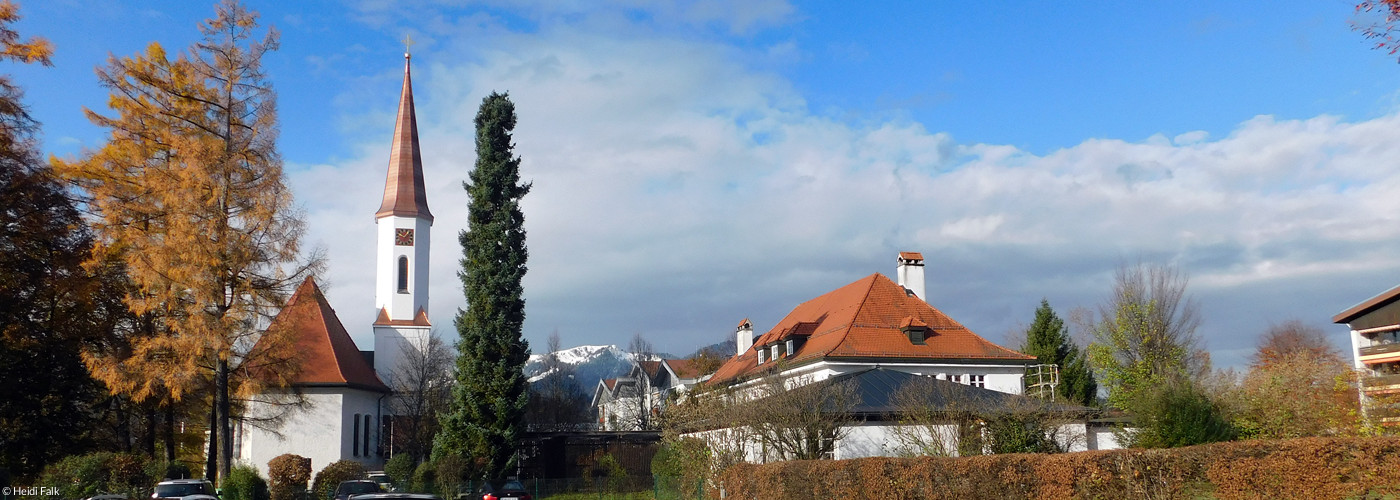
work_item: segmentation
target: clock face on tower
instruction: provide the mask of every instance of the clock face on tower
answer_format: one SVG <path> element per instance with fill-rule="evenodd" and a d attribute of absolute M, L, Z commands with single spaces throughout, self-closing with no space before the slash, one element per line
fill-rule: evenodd
<path fill-rule="evenodd" d="M 412 246 L 414 238 L 414 229 L 396 229 L 395 240 L 395 245 L 400 246 Z"/>

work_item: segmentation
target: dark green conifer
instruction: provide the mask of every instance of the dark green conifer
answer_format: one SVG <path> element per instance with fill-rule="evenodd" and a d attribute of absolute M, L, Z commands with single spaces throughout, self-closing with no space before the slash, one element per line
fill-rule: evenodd
<path fill-rule="evenodd" d="M 520 202 L 532 185 L 520 182 L 518 157 L 514 156 L 511 133 L 517 120 L 509 95 L 493 93 L 484 99 L 475 121 L 478 159 L 464 187 L 470 196 L 468 228 L 458 235 L 464 253 L 460 275 L 468 305 L 454 319 L 460 337 L 457 343 L 456 380 L 450 410 L 435 441 L 434 458 L 457 457 L 465 459 L 468 469 L 463 473 L 479 478 L 503 476 L 514 468 L 516 458 L 514 453 L 523 432 L 523 418 L 528 399 L 528 384 L 522 370 L 528 356 L 528 345 L 521 336 L 525 316 L 522 281 L 526 271 L 527 253 Z"/>
<path fill-rule="evenodd" d="M 1097 397 L 1097 384 L 1087 363 L 1085 353 L 1071 340 L 1063 320 L 1053 310 L 1046 299 L 1042 299 L 1041 305 L 1037 308 L 1034 319 L 1027 331 L 1025 342 L 1021 349 L 1023 353 L 1037 357 L 1040 364 L 1057 364 L 1059 372 L 1059 384 L 1056 388 L 1056 401 L 1089 406 L 1095 405 Z"/>

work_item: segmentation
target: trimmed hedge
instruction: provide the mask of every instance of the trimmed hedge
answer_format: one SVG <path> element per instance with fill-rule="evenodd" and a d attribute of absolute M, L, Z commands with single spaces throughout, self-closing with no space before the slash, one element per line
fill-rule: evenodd
<path fill-rule="evenodd" d="M 1198 498 L 1241 499 L 1288 498 L 1345 498 L 1366 495 L 1400 494 L 1400 438 L 1317 438 L 1219 443 L 1171 449 L 1146 449 L 1099 451 L 1059 454 L 1014 454 L 969 457 L 869 458 L 834 461 L 794 461 L 760 465 L 740 464 L 723 471 L 719 480 L 727 498 L 863 498 L 872 493 L 882 498 L 909 499 L 1017 498 L 1038 499 Z M 719 497 L 718 487 L 709 496 Z"/>
<path fill-rule="evenodd" d="M 293 454 L 284 454 L 273 458 L 268 462 L 269 470 L 269 492 L 272 500 L 293 500 L 301 498 L 305 495 L 311 476 L 311 459 Z"/>

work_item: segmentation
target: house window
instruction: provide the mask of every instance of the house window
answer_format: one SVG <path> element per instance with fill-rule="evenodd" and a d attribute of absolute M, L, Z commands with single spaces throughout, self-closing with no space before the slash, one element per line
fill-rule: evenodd
<path fill-rule="evenodd" d="M 362 428 L 363 434 L 363 448 L 362 455 L 367 457 L 370 456 L 370 445 L 371 441 L 370 439 L 372 424 L 371 415 L 363 414 L 364 424 Z"/>
<path fill-rule="evenodd" d="M 985 375 L 970 375 L 970 385 L 976 387 L 985 388 Z"/>
<path fill-rule="evenodd" d="M 759 348 L 757 352 L 758 356 L 758 364 L 760 364 L 764 363 L 765 359 L 765 357 L 766 349 Z"/>
<path fill-rule="evenodd" d="M 398 261 L 398 273 L 397 277 L 398 293 L 408 293 L 408 260 L 406 256 L 401 256 Z"/>
<path fill-rule="evenodd" d="M 788 356 L 793 355 L 795 350 L 794 347 L 794 340 L 790 339 L 786 341 L 785 351 L 786 350 Z"/>
<path fill-rule="evenodd" d="M 779 345 L 775 344 L 775 345 L 771 346 L 771 356 L 773 360 L 777 360 L 779 357 Z"/>
<path fill-rule="evenodd" d="M 352 417 L 353 424 L 352 441 L 353 439 L 352 448 L 352 452 L 354 456 L 359 456 L 360 444 L 360 415 L 355 413 Z"/>

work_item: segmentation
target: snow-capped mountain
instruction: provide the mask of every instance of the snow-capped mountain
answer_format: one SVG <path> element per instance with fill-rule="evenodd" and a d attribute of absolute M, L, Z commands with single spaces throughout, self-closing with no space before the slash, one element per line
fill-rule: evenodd
<path fill-rule="evenodd" d="M 580 389 L 590 396 L 600 380 L 626 375 L 632 365 L 634 356 L 613 345 L 585 345 L 562 350 L 555 353 L 560 363 L 571 366 L 574 371 L 574 378 L 579 384 Z M 526 375 L 532 383 L 544 379 L 548 374 L 543 365 L 545 354 L 533 354 L 528 359 L 524 369 Z"/>

